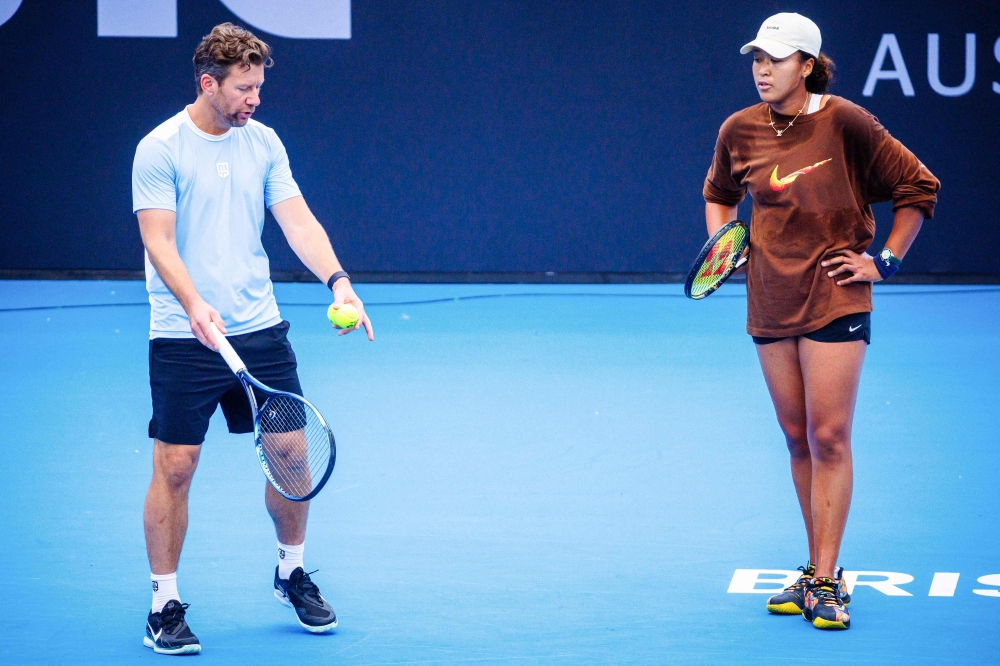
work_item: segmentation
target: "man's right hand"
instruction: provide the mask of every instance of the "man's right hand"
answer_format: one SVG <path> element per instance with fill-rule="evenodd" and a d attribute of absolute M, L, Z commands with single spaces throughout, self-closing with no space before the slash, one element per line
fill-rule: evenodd
<path fill-rule="evenodd" d="M 218 346 L 210 329 L 210 323 L 214 322 L 221 333 L 225 334 L 226 330 L 222 319 L 218 312 L 204 301 L 199 299 L 187 309 L 187 313 L 192 332 L 200 342 L 214 351 L 218 351 Z"/>

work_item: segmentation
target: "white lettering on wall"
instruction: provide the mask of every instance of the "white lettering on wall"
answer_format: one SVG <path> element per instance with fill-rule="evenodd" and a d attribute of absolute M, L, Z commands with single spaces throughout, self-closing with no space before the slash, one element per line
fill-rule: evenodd
<path fill-rule="evenodd" d="M 928 37 L 927 72 L 929 84 L 934 91 L 943 96 L 952 97 L 961 96 L 969 92 L 974 85 L 976 68 L 975 57 L 976 35 L 971 33 L 965 34 L 965 71 L 964 78 L 961 84 L 957 86 L 945 86 L 940 82 L 939 65 L 940 39 L 938 34 L 930 33 Z"/>
<path fill-rule="evenodd" d="M 740 594 L 757 593 L 776 594 L 796 581 L 800 575 L 800 571 L 778 570 L 736 569 L 727 592 Z M 758 587 L 759 583 L 768 586 L 763 588 Z"/>
<path fill-rule="evenodd" d="M 999 36 L 994 45 L 994 49 L 993 50 L 994 56 L 998 63 L 1000 63 L 1000 38 Z M 995 93 L 1000 94 L 1000 83 L 993 81 L 992 88 Z"/>
<path fill-rule="evenodd" d="M 281 37 L 308 39 L 351 39 L 351 0 L 241 0 L 219 0 L 240 18 L 258 29 Z M 177 0 L 98 0 L 98 37 L 177 37 Z M 13 4 L 12 14 L 21 0 L 0 0 L 0 24 L 7 5 Z"/>
<path fill-rule="evenodd" d="M 893 572 L 861 571 L 845 571 L 843 575 L 848 591 L 852 593 L 857 586 L 869 586 L 889 596 L 913 596 L 898 586 L 912 582 L 914 578 L 909 574 Z M 877 577 L 879 580 L 860 580 L 860 577 Z"/>
<path fill-rule="evenodd" d="M 5 23 L 16 13 L 22 2 L 22 0 L 0 0 L 0 26 Z"/>
<path fill-rule="evenodd" d="M 943 597 L 953 597 L 960 577 L 960 573 L 954 573 L 936 572 L 932 580 L 928 596 Z"/>
<path fill-rule="evenodd" d="M 982 576 L 977 579 L 977 582 L 983 585 L 1000 586 L 1000 574 L 992 574 Z M 994 589 L 974 589 L 973 592 L 978 595 L 993 597 L 1000 597 L 1000 590 Z"/>
<path fill-rule="evenodd" d="M 241 18 L 256 27 L 275 35 L 292 38 L 313 39 L 351 39 L 351 0 L 285 0 L 278 2 L 271 0 L 221 0 L 222 3 Z"/>
<path fill-rule="evenodd" d="M 879 46 L 868 75 L 862 94 L 867 97 L 871 97 L 874 93 L 876 83 L 881 80 L 898 80 L 905 96 L 914 96 L 915 92 L 899 47 L 895 34 L 887 33 L 882 35 Z M 887 55 L 892 59 L 893 69 L 889 70 L 882 69 Z"/>
<path fill-rule="evenodd" d="M 139 2 L 132 0 L 97 0 L 97 31 L 99 37 L 177 37 L 177 0 L 146 0 Z"/>

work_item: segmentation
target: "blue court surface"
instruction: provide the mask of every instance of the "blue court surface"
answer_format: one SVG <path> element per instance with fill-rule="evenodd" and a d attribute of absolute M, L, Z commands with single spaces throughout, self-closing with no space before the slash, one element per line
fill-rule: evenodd
<path fill-rule="evenodd" d="M 297 353 L 304 390 L 332 423 L 340 451 L 334 477 L 312 506 L 305 562 L 341 619 L 335 634 L 309 636 L 271 595 L 276 540 L 262 502 L 264 483 L 248 436 L 230 436 L 217 412 L 193 483 L 189 531 L 179 570 L 180 591 L 204 650 L 194 661 L 209 664 L 413 664 L 468 663 L 557 664 L 1000 663 L 1000 462 L 997 387 L 1000 370 L 1000 289 L 988 287 L 877 286 L 873 330 L 855 421 L 855 496 L 841 561 L 857 580 L 849 632 L 820 632 L 799 618 L 768 616 L 763 602 L 780 574 L 805 562 L 804 538 L 782 440 L 745 325 L 745 300 L 741 285 L 728 285 L 703 303 L 685 300 L 678 285 L 565 286 L 360 285 L 376 327 L 375 344 L 356 334 L 338 340 L 324 319 L 328 293 L 321 285 L 278 284 L 277 296 Z M 141 510 L 151 470 L 145 291 L 140 282 L 0 282 L 0 417 L 5 483 L 0 540 L 0 660 L 3 664 L 168 662 L 141 645 L 149 595 Z"/>

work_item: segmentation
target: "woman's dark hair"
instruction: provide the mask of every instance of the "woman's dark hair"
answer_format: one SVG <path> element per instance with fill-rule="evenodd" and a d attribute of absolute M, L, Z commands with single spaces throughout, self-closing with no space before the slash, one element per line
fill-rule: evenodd
<path fill-rule="evenodd" d="M 798 53 L 802 62 L 811 58 L 815 60 L 812 72 L 807 78 L 805 84 L 808 92 L 818 94 L 826 93 L 834 77 L 835 65 L 833 61 L 822 52 L 817 57 L 800 50 Z"/>

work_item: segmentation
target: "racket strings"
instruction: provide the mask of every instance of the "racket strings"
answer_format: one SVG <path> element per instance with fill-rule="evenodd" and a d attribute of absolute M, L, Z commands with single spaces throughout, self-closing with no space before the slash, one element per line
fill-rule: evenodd
<path fill-rule="evenodd" d="M 733 270 L 748 244 L 749 230 L 741 224 L 736 224 L 718 239 L 702 262 L 691 284 L 690 291 L 691 297 L 695 298 L 708 293 L 715 289 L 721 281 L 725 280 Z"/>
<path fill-rule="evenodd" d="M 314 409 L 306 403 L 291 396 L 280 395 L 271 397 L 260 408 L 257 440 L 270 472 L 271 478 L 278 488 L 288 495 L 301 498 L 310 494 L 314 487 L 314 482 L 323 478 L 331 461 L 332 449 L 329 432 Z"/>

